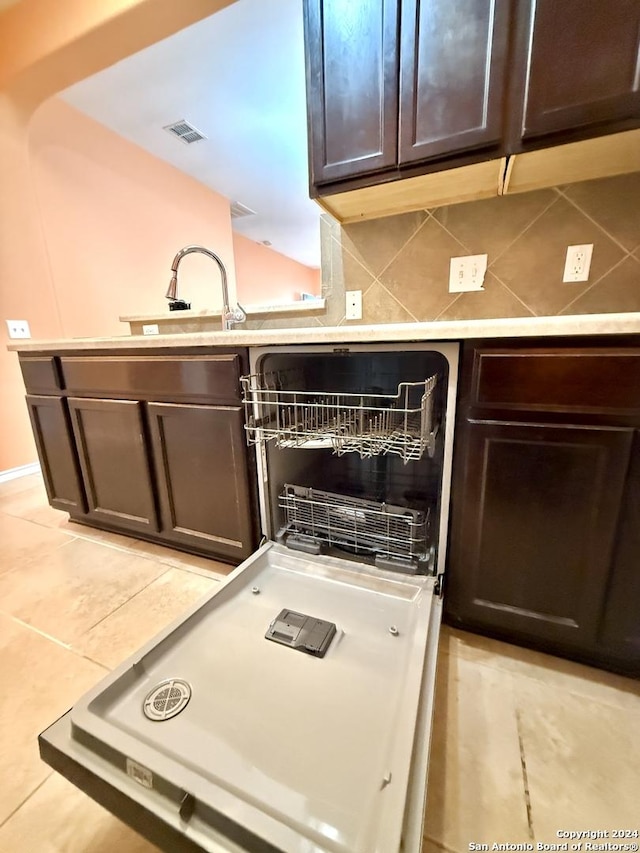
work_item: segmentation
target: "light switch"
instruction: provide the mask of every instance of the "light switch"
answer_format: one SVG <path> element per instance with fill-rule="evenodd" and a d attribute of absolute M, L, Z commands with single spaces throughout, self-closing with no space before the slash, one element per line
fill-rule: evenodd
<path fill-rule="evenodd" d="M 484 290 L 483 284 L 486 271 L 488 258 L 487 254 L 480 255 L 453 257 L 450 262 L 449 292 L 455 293 Z"/>

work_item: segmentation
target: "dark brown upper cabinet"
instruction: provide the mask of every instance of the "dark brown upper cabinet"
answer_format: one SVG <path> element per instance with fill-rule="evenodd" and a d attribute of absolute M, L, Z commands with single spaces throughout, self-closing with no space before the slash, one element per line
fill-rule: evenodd
<path fill-rule="evenodd" d="M 509 29 L 509 0 L 403 0 L 401 14 L 400 106 L 399 133 L 399 164 L 405 164 L 474 149 L 500 145 L 503 134 L 503 105 Z"/>
<path fill-rule="evenodd" d="M 502 139 L 504 78 L 507 58 L 511 0 L 363 0 L 349 4 L 331 0 L 308 0 L 305 5 L 305 28 L 311 181 L 312 186 L 344 180 L 368 173 L 398 171 L 399 167 L 481 148 L 493 148 L 497 157 Z"/>
<path fill-rule="evenodd" d="M 306 0 L 305 5 L 305 29 L 310 159 L 312 183 L 324 183 L 395 166 L 397 158 L 398 74 L 399 0 L 359 0 L 350 4 L 337 0 Z"/>
<path fill-rule="evenodd" d="M 516 123 L 511 148 L 516 151 L 542 143 L 542 137 L 549 137 L 547 144 L 555 142 L 554 134 L 570 134 L 575 138 L 626 129 L 635 126 L 640 113 L 640 2 L 632 0 L 520 0 L 518 7 L 519 19 L 512 105 Z"/>
<path fill-rule="evenodd" d="M 311 196 L 325 198 L 324 207 L 343 222 L 428 206 L 437 198 L 467 199 L 464 181 L 474 181 L 470 195 L 477 198 L 501 193 L 505 167 L 497 162 L 503 157 L 640 127 L 640 3 L 636 0 L 368 0 L 346 3 L 335 0 L 305 0 L 305 29 Z M 392 187 L 400 179 L 415 179 L 458 167 L 473 167 L 464 177 L 454 176 L 450 194 L 437 185 Z M 479 167 L 495 159 L 495 191 L 487 190 L 487 177 Z M 377 185 L 377 193 L 355 195 Z M 592 177 L 586 165 L 584 178 Z"/>

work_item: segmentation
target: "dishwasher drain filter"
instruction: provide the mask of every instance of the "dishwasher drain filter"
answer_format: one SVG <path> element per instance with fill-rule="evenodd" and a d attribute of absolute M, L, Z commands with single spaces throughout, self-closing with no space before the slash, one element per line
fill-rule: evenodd
<path fill-rule="evenodd" d="M 155 721 L 163 721 L 173 718 L 185 708 L 191 697 L 191 687 L 186 681 L 179 679 L 168 679 L 155 686 L 146 696 L 143 703 L 143 712 L 148 719 Z"/>

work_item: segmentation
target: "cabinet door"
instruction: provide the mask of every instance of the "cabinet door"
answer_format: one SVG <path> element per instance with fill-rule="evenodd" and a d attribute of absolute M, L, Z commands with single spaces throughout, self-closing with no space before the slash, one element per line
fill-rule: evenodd
<path fill-rule="evenodd" d="M 240 407 L 218 407 L 191 405 L 150 403 L 148 407 L 160 501 L 163 535 L 174 542 L 197 547 L 216 555 L 238 559 L 249 556 L 256 544 L 251 503 L 243 411 Z"/>
<path fill-rule="evenodd" d="M 358 0 L 352 3 L 341 0 L 305 0 L 305 33 L 311 184 L 318 184 L 395 166 L 397 161 L 397 85 L 399 0 Z"/>
<path fill-rule="evenodd" d="M 631 463 L 623 503 L 623 509 L 617 538 L 600 639 L 604 653 L 633 663 L 636 674 L 640 672 L 640 469 L 640 431 L 635 432 Z"/>
<path fill-rule="evenodd" d="M 526 52 L 526 82 L 524 120 L 521 128 L 524 139 L 567 130 L 640 117 L 640 2 L 633 0 L 532 0 L 527 45 L 522 47 Z"/>
<path fill-rule="evenodd" d="M 629 429 L 483 421 L 469 423 L 462 433 L 462 469 L 456 472 L 459 493 L 455 499 L 451 563 L 446 596 L 447 609 L 453 620 L 523 639 L 547 641 L 558 648 L 579 649 L 595 643 L 603 605 L 633 434 Z"/>
<path fill-rule="evenodd" d="M 88 515 L 93 521 L 135 532 L 158 532 L 158 525 L 142 409 L 142 403 L 135 401 L 69 398 L 69 405 L 88 503 Z"/>
<path fill-rule="evenodd" d="M 81 484 L 75 447 L 67 410 L 64 399 L 60 397 L 27 395 L 26 399 L 46 490 L 51 506 L 75 515 L 84 513 L 86 508 L 84 495 Z"/>
<path fill-rule="evenodd" d="M 401 164 L 498 144 L 502 139 L 505 79 L 509 26 L 509 0 L 403 0 L 400 75 L 400 143 L 399 160 Z"/>

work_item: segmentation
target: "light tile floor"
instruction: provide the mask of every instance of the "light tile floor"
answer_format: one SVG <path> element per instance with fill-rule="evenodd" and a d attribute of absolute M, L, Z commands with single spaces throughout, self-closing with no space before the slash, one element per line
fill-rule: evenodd
<path fill-rule="evenodd" d="M 66 515 L 50 508 L 39 475 L 0 484 L 0 784 L 0 853 L 153 853 L 156 849 L 39 761 L 36 735 L 74 703 L 87 689 L 212 587 L 230 570 L 229 566 L 122 536 L 96 531 L 69 522 Z M 557 831 L 640 829 L 640 683 L 502 643 L 445 628 L 441 636 L 424 853 L 468 853 L 470 843 L 558 843 Z"/>

